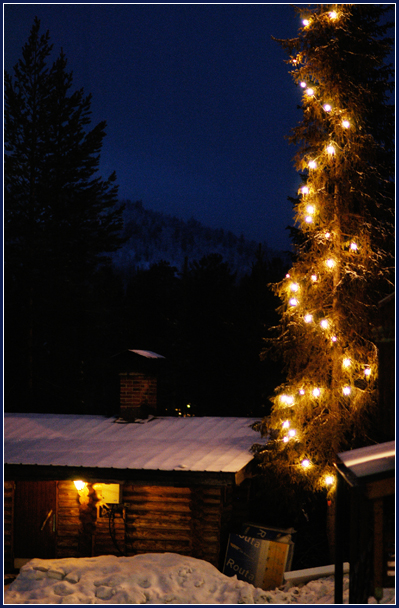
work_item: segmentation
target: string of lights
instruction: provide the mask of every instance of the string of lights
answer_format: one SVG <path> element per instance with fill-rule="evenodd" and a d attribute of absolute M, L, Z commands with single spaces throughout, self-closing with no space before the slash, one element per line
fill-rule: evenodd
<path fill-rule="evenodd" d="M 295 222 L 303 238 L 296 261 L 285 279 L 274 288 L 283 303 L 280 309 L 283 341 L 286 345 L 291 341 L 285 356 L 292 358 L 286 384 L 277 389 L 267 429 L 274 451 L 282 456 L 281 465 L 311 477 L 313 488 L 334 490 L 334 457 L 339 445 L 338 436 L 349 418 L 353 419 L 376 390 L 377 372 L 377 356 L 375 347 L 371 340 L 352 329 L 342 301 L 350 296 L 349 281 L 365 277 L 375 269 L 378 253 L 372 249 L 370 233 L 362 216 L 353 209 L 356 193 L 351 185 L 351 155 L 360 155 L 365 143 L 364 133 L 355 107 L 344 103 L 351 97 L 342 94 L 338 87 L 326 78 L 328 67 L 323 71 L 317 67 L 317 50 L 311 46 L 323 39 L 334 45 L 337 39 L 334 28 L 338 28 L 351 17 L 350 5 L 333 5 L 332 10 L 326 10 L 321 5 L 303 20 L 299 35 L 303 45 L 292 45 L 289 62 L 293 67 L 293 78 L 302 91 L 303 124 L 297 131 L 297 138 L 302 144 L 297 163 L 303 179 L 295 206 Z M 330 447 L 323 455 L 317 444 L 318 433 L 330 441 Z M 362 297 L 362 293 L 353 293 L 352 298 Z"/>

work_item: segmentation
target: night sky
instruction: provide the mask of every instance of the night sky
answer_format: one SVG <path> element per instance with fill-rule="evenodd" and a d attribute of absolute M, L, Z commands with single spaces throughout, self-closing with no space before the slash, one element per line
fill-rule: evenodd
<path fill-rule="evenodd" d="M 101 156 L 101 174 L 105 177 L 116 170 L 120 197 L 143 201 L 144 207 L 188 219 L 192 217 L 211 227 L 223 228 L 280 249 L 289 249 L 290 243 L 286 226 L 293 223 L 293 211 L 286 197 L 295 195 L 299 182 L 292 160 L 295 150 L 285 138 L 301 119 L 301 112 L 296 108 L 301 96 L 290 75 L 285 54 L 271 36 L 282 38 L 295 37 L 300 23 L 293 8 L 286 4 L 201 5 L 189 4 L 64 4 L 4 4 L 4 67 L 10 72 L 20 57 L 23 44 L 27 41 L 35 14 L 41 21 L 41 33 L 49 29 L 55 57 L 63 47 L 73 77 L 73 89 L 83 87 L 86 94 L 92 93 L 92 126 L 104 119 L 108 124 Z"/>

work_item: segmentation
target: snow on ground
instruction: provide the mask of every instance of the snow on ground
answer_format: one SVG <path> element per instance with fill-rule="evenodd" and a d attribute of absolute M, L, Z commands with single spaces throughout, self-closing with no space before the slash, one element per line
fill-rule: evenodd
<path fill-rule="evenodd" d="M 288 585 L 272 591 L 264 591 L 234 577 L 227 577 L 206 561 L 171 553 L 146 554 L 129 557 L 103 556 L 91 558 L 33 559 L 21 568 L 19 575 L 4 593 L 4 604 L 183 604 L 332 604 L 334 597 L 334 581 L 332 576 L 311 581 L 297 587 Z M 394 590 L 385 590 L 384 597 L 381 603 L 395 604 Z M 348 577 L 344 582 L 344 600 L 348 603 Z M 368 603 L 376 603 L 373 597 Z"/>

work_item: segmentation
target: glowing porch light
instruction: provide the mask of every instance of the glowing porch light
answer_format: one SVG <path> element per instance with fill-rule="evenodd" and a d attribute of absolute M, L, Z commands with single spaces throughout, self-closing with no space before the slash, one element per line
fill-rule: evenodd
<path fill-rule="evenodd" d="M 298 305 L 298 300 L 296 298 L 292 298 L 289 300 L 289 304 L 294 307 Z"/>
<path fill-rule="evenodd" d="M 323 329 L 327 329 L 329 325 L 329 323 L 327 319 L 323 319 L 320 323 L 320 324 Z"/>
<path fill-rule="evenodd" d="M 310 467 L 310 461 L 308 459 L 304 459 L 301 463 L 302 467 L 305 468 L 305 469 Z"/>
<path fill-rule="evenodd" d="M 328 268 L 332 269 L 335 265 L 335 261 L 331 258 L 330 258 L 326 260 L 326 264 Z"/>
<path fill-rule="evenodd" d="M 316 161 L 312 160 L 310 162 L 309 160 L 308 166 L 310 169 L 314 169 L 318 166 L 317 165 Z"/>
<path fill-rule="evenodd" d="M 80 480 L 75 480 L 74 483 L 75 486 L 78 491 L 82 491 L 85 488 L 86 484 L 84 481 Z"/>
<path fill-rule="evenodd" d="M 326 112 L 330 112 L 332 109 L 331 105 L 329 104 L 325 104 L 323 107 Z"/>
<path fill-rule="evenodd" d="M 343 367 L 346 368 L 350 367 L 351 363 L 351 359 L 349 358 L 345 358 L 342 363 Z"/>
<path fill-rule="evenodd" d="M 353 241 L 350 245 L 350 250 L 353 251 L 357 251 L 358 247 L 356 243 L 354 242 Z"/>
<path fill-rule="evenodd" d="M 314 388 L 312 392 L 313 396 L 315 397 L 319 397 L 321 393 L 320 389 L 318 388 Z"/>
<path fill-rule="evenodd" d="M 310 314 L 306 314 L 304 318 L 304 321 L 307 323 L 311 323 L 313 320 L 313 316 Z"/>
<path fill-rule="evenodd" d="M 343 120 L 342 122 L 342 126 L 347 129 L 350 127 L 350 124 L 348 120 Z"/>
<path fill-rule="evenodd" d="M 343 388 L 343 394 L 347 396 L 348 394 L 349 396 L 351 392 L 351 388 L 350 386 L 346 386 L 344 387 Z"/>
<path fill-rule="evenodd" d="M 327 153 L 331 156 L 335 154 L 335 147 L 331 144 L 329 145 L 328 145 L 326 149 Z"/>

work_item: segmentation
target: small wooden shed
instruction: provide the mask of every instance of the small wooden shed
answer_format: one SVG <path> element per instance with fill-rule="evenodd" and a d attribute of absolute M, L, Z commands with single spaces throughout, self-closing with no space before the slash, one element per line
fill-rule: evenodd
<path fill-rule="evenodd" d="M 257 440 L 257 433 L 251 428 L 255 418 L 185 417 L 150 417 L 128 422 L 119 417 L 45 414 L 6 414 L 4 419 L 5 567 L 10 573 L 31 557 L 52 558 L 121 554 L 130 555 L 148 552 L 175 552 L 203 559 L 221 568 L 228 536 L 234 523 L 245 522 L 252 463 L 251 445 Z M 85 483 L 79 490 L 74 483 L 79 480 Z"/>
<path fill-rule="evenodd" d="M 335 572 L 335 603 L 339 604 L 343 603 L 343 562 L 349 559 L 350 570 L 349 604 L 367 604 L 369 596 L 373 596 L 379 601 L 382 597 L 383 588 L 395 587 L 395 440 L 384 443 L 365 447 L 338 454 L 337 468 Z M 344 538 L 347 534 L 349 538 L 349 556 L 344 556 Z"/>

